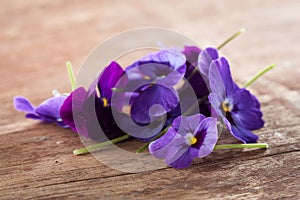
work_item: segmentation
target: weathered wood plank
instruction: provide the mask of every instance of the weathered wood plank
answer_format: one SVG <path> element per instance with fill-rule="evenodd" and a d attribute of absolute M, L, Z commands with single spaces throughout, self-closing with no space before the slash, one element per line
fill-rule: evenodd
<path fill-rule="evenodd" d="M 71 152 L 75 148 L 80 147 L 80 141 L 76 135 L 69 130 L 63 130 L 53 125 L 37 124 L 30 129 L 12 133 L 0 135 L 0 141 L 7 141 L 0 143 L 1 151 L 0 160 L 5 160 L 5 163 L 1 162 L 0 169 L 0 173 L 2 182 L 0 192 L 5 194 L 5 191 L 13 191 L 21 188 L 25 191 L 37 188 L 43 188 L 49 186 L 54 186 L 79 182 L 80 183 L 92 180 L 100 180 L 112 177 L 127 177 L 132 175 L 111 169 L 102 164 L 90 155 L 82 156 L 73 156 Z M 276 123 L 270 125 L 259 132 L 262 142 L 268 142 L 271 148 L 266 151 L 262 150 L 218 150 L 206 158 L 198 160 L 192 168 L 210 168 L 215 165 L 223 165 L 223 163 L 238 163 L 259 160 L 265 157 L 269 157 L 286 153 L 287 157 L 300 149 L 299 142 L 300 137 L 298 133 L 300 126 L 297 124 L 290 124 L 290 120 L 282 119 L 277 122 L 281 125 L 277 128 Z M 219 143 L 235 142 L 234 139 L 225 133 Z M 190 169 L 181 171 L 182 177 L 186 173 L 189 178 Z M 173 170 L 171 174 L 166 167 L 165 176 L 173 176 Z M 274 107 L 270 107 L 266 113 L 271 113 Z M 133 142 L 130 141 L 124 145 L 132 146 Z M 37 191 L 35 198 L 42 194 Z M 293 162 L 285 167 L 293 167 Z M 78 187 L 78 193 L 83 192 Z M 273 121 L 267 120 L 268 124 Z M 291 114 L 290 117 L 296 117 Z M 276 108 L 280 108 L 279 104 Z M 15 195 L 15 192 L 10 195 Z"/>
<path fill-rule="evenodd" d="M 184 171 L 180 171 L 169 168 L 167 169 L 139 174 L 130 174 L 119 176 L 114 176 L 102 178 L 96 177 L 74 181 L 67 181 L 49 185 L 37 186 L 27 183 L 31 187 L 25 188 L 16 188 L 0 192 L 8 198 L 23 198 L 21 197 L 45 199 L 43 198 L 65 198 L 70 199 L 87 196 L 90 198 L 111 199 L 147 199 L 151 198 L 160 199 L 172 199 L 176 198 L 183 199 L 215 198 L 234 199 L 252 198 L 283 199 L 281 198 L 296 199 L 299 197 L 299 184 L 297 184 L 299 177 L 299 162 L 300 156 L 299 152 L 294 152 L 264 157 L 251 160 L 241 161 L 228 160 L 224 162 L 209 162 L 198 165 L 194 165 L 188 170 Z M 17 194 L 13 191 L 20 189 Z"/>

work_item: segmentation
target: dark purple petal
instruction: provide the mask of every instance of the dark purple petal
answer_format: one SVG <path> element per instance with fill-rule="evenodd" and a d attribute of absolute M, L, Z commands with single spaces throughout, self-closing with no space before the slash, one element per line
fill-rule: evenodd
<path fill-rule="evenodd" d="M 219 61 L 219 65 L 218 65 L 221 76 L 222 76 L 223 82 L 225 86 L 226 94 L 227 96 L 231 94 L 237 90 L 239 88 L 233 80 L 231 75 L 230 68 L 228 61 L 223 57 L 222 57 L 217 61 Z"/>
<path fill-rule="evenodd" d="M 34 113 L 34 110 L 35 108 L 30 102 L 27 98 L 21 96 L 18 96 L 14 97 L 13 101 L 15 109 L 22 112 L 30 113 Z"/>
<path fill-rule="evenodd" d="M 176 134 L 176 130 L 171 127 L 163 136 L 158 139 L 154 141 L 149 144 L 149 152 L 154 156 L 157 158 L 158 158 L 162 159 L 166 157 L 168 149 L 168 146 L 171 142 Z"/>
<path fill-rule="evenodd" d="M 201 49 L 195 46 L 185 46 L 185 47 L 182 53 L 186 56 L 186 58 L 187 62 L 194 65 L 195 63 L 196 65 L 198 60 L 199 54 L 201 51 Z"/>
<path fill-rule="evenodd" d="M 35 110 L 36 113 L 43 118 L 47 122 L 56 122 L 56 120 L 60 118 L 60 109 L 62 105 L 66 98 L 66 96 L 56 96 L 58 97 L 53 97 L 48 99 L 40 104 Z"/>
<path fill-rule="evenodd" d="M 79 88 L 75 90 L 66 98 L 66 99 L 61 107 L 60 111 L 60 115 L 64 123 L 68 125 L 74 132 L 77 132 L 74 121 L 72 108 L 73 94 L 79 90 L 83 89 L 84 88 Z"/>
<path fill-rule="evenodd" d="M 62 121 L 57 121 L 56 124 L 62 128 L 71 128 L 67 125 Z"/>
<path fill-rule="evenodd" d="M 34 119 L 35 120 L 39 120 L 43 121 L 43 118 L 33 113 L 29 113 L 24 116 L 27 118 Z"/>
<path fill-rule="evenodd" d="M 178 103 L 178 97 L 175 91 L 171 88 L 165 87 L 161 85 L 155 84 L 148 88 L 138 96 L 134 99 L 131 110 L 131 116 L 133 120 L 137 123 L 142 124 L 147 124 L 151 122 L 151 117 L 156 117 L 162 116 L 176 107 Z M 151 116 L 150 118 L 149 113 Z M 159 106 L 156 105 L 158 104 Z M 150 111 L 151 113 L 148 112 Z"/>
<path fill-rule="evenodd" d="M 100 134 L 93 129 L 93 126 L 89 126 L 89 134 L 92 139 L 99 141 L 105 141 L 108 139 L 110 140 L 121 136 L 125 134 L 119 127 L 116 122 L 113 115 L 111 107 L 104 107 L 100 100 L 96 98 L 95 102 L 96 118 L 94 118 L 94 123 L 99 124 L 101 128 L 105 135 L 105 137 L 101 134 Z M 89 115 L 92 116 L 94 115 Z M 92 136 L 94 135 L 95 137 Z"/>
<path fill-rule="evenodd" d="M 231 132 L 233 136 L 245 143 L 256 143 L 258 139 L 258 136 L 254 134 L 250 131 L 245 129 L 240 128 L 236 126 L 232 126 L 231 129 L 232 131 Z"/>
<path fill-rule="evenodd" d="M 208 95 L 209 93 L 208 86 L 203 77 L 197 68 L 192 65 L 189 65 L 188 64 L 187 69 L 185 76 L 186 79 L 189 83 L 194 91 L 194 92 L 198 98 L 200 98 Z"/>
<path fill-rule="evenodd" d="M 125 73 L 124 71 L 118 63 L 113 61 L 109 66 L 107 66 L 101 74 L 99 80 L 98 85 L 99 91 L 100 89 L 101 98 L 105 98 L 110 99 L 112 95 L 112 88 L 115 87 L 118 82 Z"/>
<path fill-rule="evenodd" d="M 248 130 L 255 130 L 264 126 L 264 122 L 262 119 L 262 112 L 257 108 L 257 104 L 256 99 L 253 98 L 253 94 L 252 96 L 249 91 L 245 89 L 241 89 L 234 93 L 233 97 L 233 104 L 235 105 L 231 115 L 236 125 Z"/>
<path fill-rule="evenodd" d="M 239 111 L 242 110 L 247 110 L 252 108 L 256 109 L 257 107 L 257 102 L 253 100 L 252 94 L 247 90 L 243 88 L 236 91 L 236 92 L 231 95 L 232 102 L 235 106 L 233 110 Z"/>

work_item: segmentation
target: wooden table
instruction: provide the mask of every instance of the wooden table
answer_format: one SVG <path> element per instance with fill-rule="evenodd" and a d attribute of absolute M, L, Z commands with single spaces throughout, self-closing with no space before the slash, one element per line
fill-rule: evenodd
<path fill-rule="evenodd" d="M 296 0 L 282 1 L 278 0 L 228 1 L 137 1 L 62 1 L 26 1 L 9 0 L 0 2 L 0 19 L 1 29 L 0 64 L 1 68 L 0 91 L 0 199 L 46 199 L 50 198 L 65 199 L 221 199 L 300 199 L 299 149 L 300 129 L 300 62 L 299 57 L 300 37 L 300 2 Z M 162 169 L 141 173 L 130 174 L 111 169 L 95 159 L 92 155 L 74 156 L 72 150 L 83 146 L 77 135 L 68 129 L 62 129 L 55 126 L 42 124 L 24 118 L 23 114 L 19 113 L 12 108 L 12 96 L 21 95 L 30 98 L 35 105 L 50 97 L 52 89 L 68 92 L 70 88 L 64 64 L 69 59 L 77 72 L 83 60 L 92 48 L 109 37 L 122 31 L 144 26 L 157 26 L 172 29 L 191 37 L 201 45 L 217 45 L 242 27 L 247 29 L 246 33 L 226 46 L 221 53 L 230 58 L 234 78 L 242 84 L 264 67 L 272 63 L 277 63 L 277 68 L 256 82 L 251 88 L 261 101 L 266 123 L 265 127 L 255 132 L 261 137 L 259 141 L 269 143 L 269 150 L 218 150 L 204 159 L 197 160 L 189 169 L 177 170 L 166 167 Z"/>

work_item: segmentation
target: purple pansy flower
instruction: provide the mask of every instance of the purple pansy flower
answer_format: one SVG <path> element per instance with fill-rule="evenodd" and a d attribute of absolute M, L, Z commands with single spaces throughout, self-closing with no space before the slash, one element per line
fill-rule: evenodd
<path fill-rule="evenodd" d="M 62 120 L 60 116 L 60 112 L 59 112 L 62 105 L 66 98 L 66 96 L 60 96 L 52 97 L 48 99 L 43 102 L 38 106 L 37 107 L 31 104 L 31 103 L 27 98 L 20 96 L 16 96 L 13 101 L 15 109 L 19 111 L 27 113 L 26 114 L 26 118 L 29 118 L 42 121 L 48 123 L 57 123 L 57 125 L 66 128 L 68 127 Z"/>
<path fill-rule="evenodd" d="M 128 76 L 129 82 L 127 86 L 127 90 L 133 90 L 134 95 L 130 98 L 131 110 L 131 116 L 134 122 L 141 125 L 150 123 L 152 118 L 159 117 L 167 113 L 176 107 L 179 101 L 177 93 L 173 88 L 184 76 L 186 69 L 186 59 L 183 53 L 172 50 L 163 50 L 156 53 L 149 54 L 128 67 L 127 66 L 126 72 Z M 162 107 L 157 107 L 151 112 L 152 116 L 149 116 L 149 109 L 156 104 Z"/>
<path fill-rule="evenodd" d="M 217 60 L 213 61 L 212 62 L 209 67 L 209 78 L 211 93 L 209 96 L 209 99 L 217 114 L 222 117 L 225 124 L 233 136 L 245 143 L 252 143 L 257 142 L 258 136 L 252 133 L 251 131 L 263 127 L 264 123 L 262 119 L 262 113 L 260 110 L 260 104 L 254 95 L 253 95 L 247 90 L 243 88 L 239 88 L 233 81 L 231 76 L 230 69 L 228 62 L 223 56 Z"/>
<path fill-rule="evenodd" d="M 111 107 L 112 88 L 115 87 L 119 80 L 125 73 L 123 69 L 116 62 L 112 62 L 102 73 L 98 78 L 98 82 L 94 82 L 90 87 L 87 92 L 83 87 L 79 87 L 70 94 L 61 108 L 60 113 L 62 118 L 64 122 L 70 126 L 73 131 L 77 132 L 87 138 L 90 138 L 96 141 L 103 141 L 107 140 L 99 131 L 99 124 L 108 139 L 112 139 L 120 136 L 125 134 L 117 125 L 113 117 Z M 97 85 L 100 95 L 99 97 L 96 90 L 96 85 Z"/>
<path fill-rule="evenodd" d="M 188 167 L 192 162 L 196 158 L 201 158 L 206 156 L 210 154 L 213 150 L 218 138 L 217 125 L 217 119 L 211 117 L 205 118 L 205 116 L 200 114 L 194 115 L 189 117 L 181 116 L 175 119 L 166 134 L 154 141 L 150 143 L 149 148 L 150 153 L 154 156 L 161 159 L 165 159 L 166 164 L 174 168 L 180 169 Z"/>

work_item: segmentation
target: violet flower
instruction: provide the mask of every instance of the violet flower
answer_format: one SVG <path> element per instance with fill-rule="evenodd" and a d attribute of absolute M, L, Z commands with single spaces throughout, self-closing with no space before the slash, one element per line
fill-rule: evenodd
<path fill-rule="evenodd" d="M 172 50 L 164 50 L 150 54 L 139 60 L 127 68 L 126 72 L 128 76 L 129 82 L 126 90 L 133 90 L 134 94 L 130 100 L 131 108 L 131 116 L 134 122 L 141 125 L 149 124 L 153 118 L 159 117 L 175 109 L 179 101 L 177 93 L 173 88 L 184 76 L 186 69 L 186 60 L 184 55 L 180 52 Z M 149 110 L 154 105 L 161 105 L 152 110 L 151 115 L 153 116 L 149 116 Z"/>
<path fill-rule="evenodd" d="M 217 125 L 217 119 L 209 117 L 207 118 L 201 114 L 197 114 L 192 116 L 187 117 L 181 116 L 177 118 L 173 121 L 172 125 L 167 132 L 163 136 L 156 140 L 150 143 L 149 148 L 150 153 L 154 156 L 161 159 L 165 159 L 166 164 L 174 168 L 180 169 L 188 167 L 192 162 L 196 158 L 201 158 L 206 156 L 210 154 L 213 150 L 218 138 Z"/>
<path fill-rule="evenodd" d="M 243 88 L 239 88 L 236 84 L 232 79 L 229 65 L 227 60 L 223 56 L 217 60 L 213 61 L 212 62 L 209 67 L 209 80 L 211 92 L 209 99 L 211 103 L 218 115 L 222 117 L 223 121 L 233 136 L 245 143 L 252 143 L 257 142 L 258 136 L 252 133 L 251 131 L 263 127 L 264 123 L 262 119 L 262 113 L 260 110 L 260 104 L 254 95 L 253 95 L 247 90 Z"/>
<path fill-rule="evenodd" d="M 52 97 L 48 99 L 43 102 L 38 106 L 36 106 L 32 105 L 30 101 L 26 98 L 21 96 L 16 96 L 13 101 L 15 109 L 19 111 L 27 113 L 25 114 L 26 118 L 30 118 L 32 119 L 39 120 L 46 123 L 55 123 L 59 126 L 65 128 L 69 127 L 62 121 L 62 120 L 59 112 L 62 105 L 66 98 L 66 96 L 60 96 Z"/>
<path fill-rule="evenodd" d="M 117 125 L 113 117 L 111 107 L 112 88 L 115 87 L 119 80 L 125 73 L 121 67 L 116 62 L 112 62 L 103 72 L 98 78 L 98 82 L 94 82 L 90 87 L 87 92 L 83 87 L 79 87 L 70 94 L 62 106 L 60 112 L 60 114 L 64 122 L 70 126 L 72 130 L 82 135 L 86 138 L 90 138 L 96 141 L 104 141 L 118 137 L 125 134 Z M 97 95 L 96 84 L 100 93 L 100 96 Z M 102 128 L 105 136 L 100 132 Z M 101 126 L 100 130 L 99 124 Z"/>

